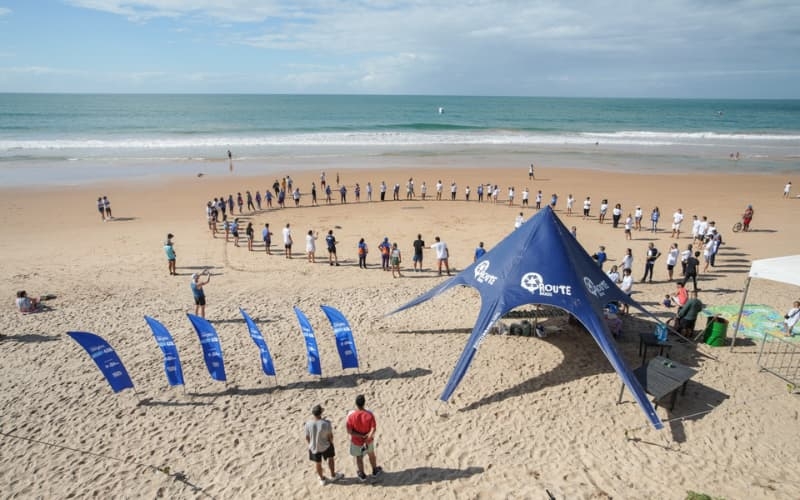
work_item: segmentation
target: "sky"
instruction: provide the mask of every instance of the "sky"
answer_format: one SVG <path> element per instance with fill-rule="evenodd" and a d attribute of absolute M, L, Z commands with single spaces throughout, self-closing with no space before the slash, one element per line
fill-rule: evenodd
<path fill-rule="evenodd" d="M 375 94 L 695 98 L 800 98 L 800 0 L 583 0 L 288 0 L 0 0 L 0 92 L 145 93 Z"/>

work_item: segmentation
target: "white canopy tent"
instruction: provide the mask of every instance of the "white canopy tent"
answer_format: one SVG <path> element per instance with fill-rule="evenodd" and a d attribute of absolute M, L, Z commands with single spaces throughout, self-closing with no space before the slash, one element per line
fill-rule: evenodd
<path fill-rule="evenodd" d="M 732 337 L 731 349 L 733 349 L 741 320 L 751 280 L 754 278 L 762 279 L 800 286 L 800 255 L 792 255 L 767 259 L 757 260 L 752 262 L 750 271 L 746 282 L 743 296 Z"/>

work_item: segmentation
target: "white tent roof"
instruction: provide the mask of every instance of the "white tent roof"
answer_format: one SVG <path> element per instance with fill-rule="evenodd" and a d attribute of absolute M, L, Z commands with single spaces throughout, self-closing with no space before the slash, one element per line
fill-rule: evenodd
<path fill-rule="evenodd" d="M 753 261 L 748 277 L 770 280 L 800 286 L 800 255 L 795 255 L 791 256 L 787 256 Z"/>

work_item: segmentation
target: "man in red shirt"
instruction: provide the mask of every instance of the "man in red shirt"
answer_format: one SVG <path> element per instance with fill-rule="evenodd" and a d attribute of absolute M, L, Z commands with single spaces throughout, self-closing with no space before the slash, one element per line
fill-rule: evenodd
<path fill-rule="evenodd" d="M 355 457 L 358 471 L 357 475 L 362 482 L 368 480 L 364 470 L 363 456 L 368 454 L 373 473 L 373 478 L 379 476 L 383 471 L 381 467 L 377 466 L 377 461 L 375 450 L 374 435 L 376 431 L 376 422 L 372 412 L 364 409 L 365 403 L 365 399 L 364 395 L 358 395 L 355 401 L 356 409 L 350 412 L 347 417 L 346 424 L 347 431 L 351 439 L 350 450 L 350 454 Z"/>

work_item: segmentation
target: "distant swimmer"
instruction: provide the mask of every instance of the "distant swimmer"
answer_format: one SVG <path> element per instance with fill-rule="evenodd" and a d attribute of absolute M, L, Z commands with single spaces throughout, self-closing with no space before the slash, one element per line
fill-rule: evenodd
<path fill-rule="evenodd" d="M 229 171 L 232 172 L 233 172 L 233 170 L 232 153 L 230 150 L 227 150 L 227 155 L 229 159 Z"/>
<path fill-rule="evenodd" d="M 438 114 L 444 114 L 444 109 L 443 107 L 439 107 L 438 110 Z"/>
<path fill-rule="evenodd" d="M 230 161 L 231 159 L 232 161 L 232 152 L 229 150 L 227 150 L 227 155 Z"/>

